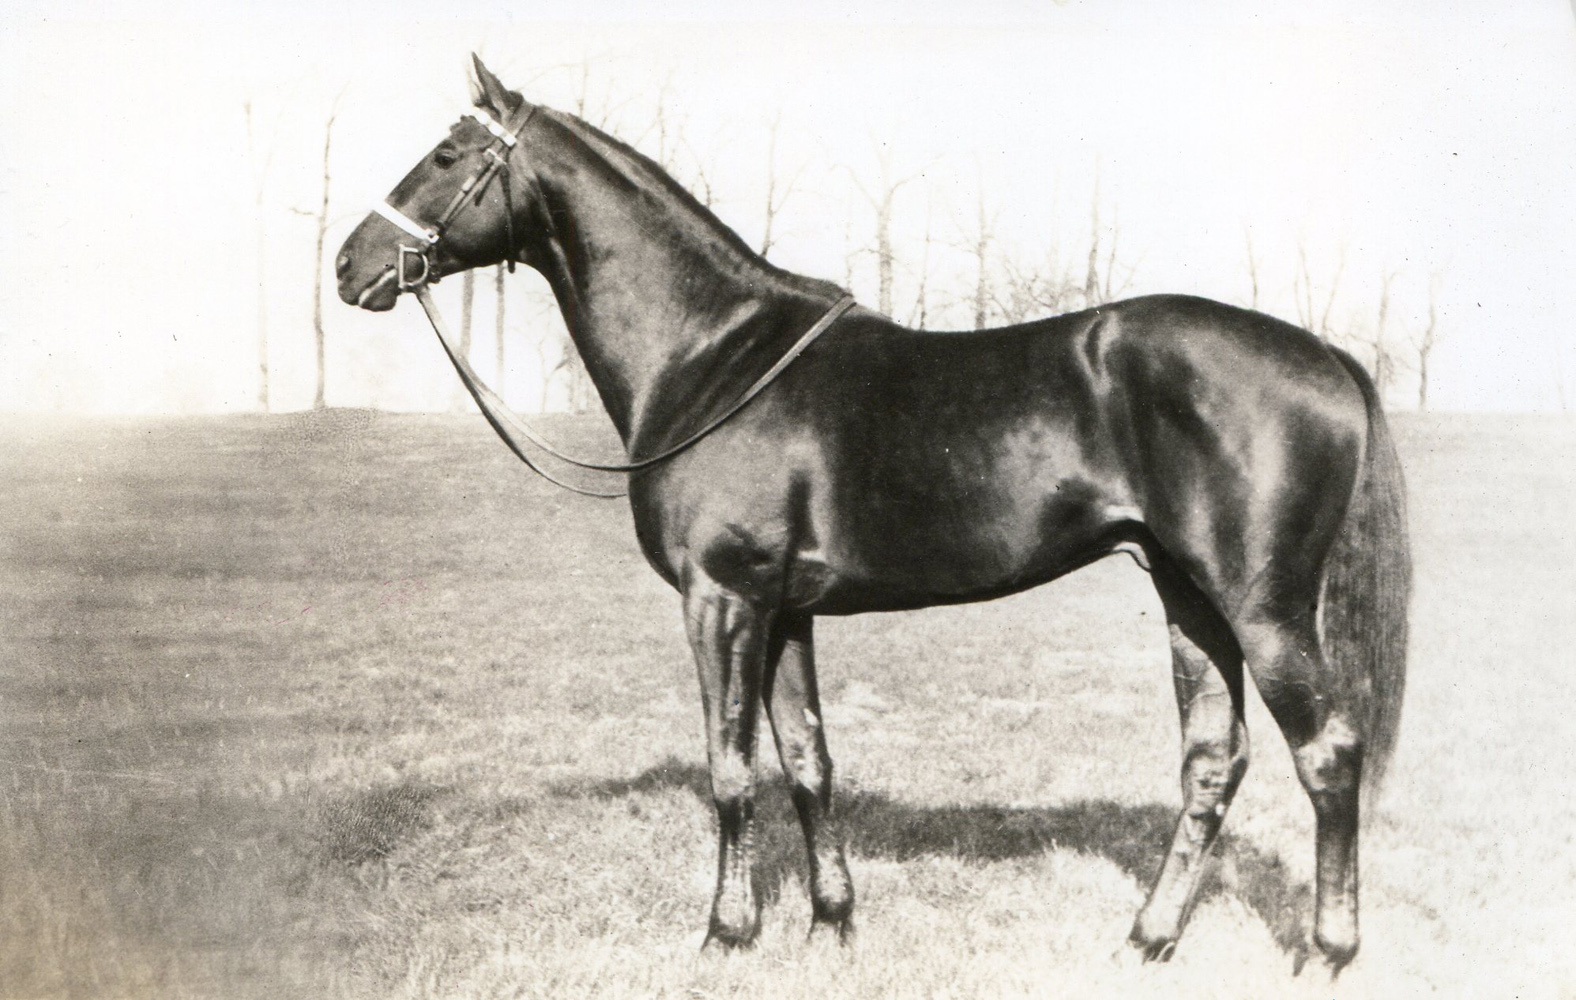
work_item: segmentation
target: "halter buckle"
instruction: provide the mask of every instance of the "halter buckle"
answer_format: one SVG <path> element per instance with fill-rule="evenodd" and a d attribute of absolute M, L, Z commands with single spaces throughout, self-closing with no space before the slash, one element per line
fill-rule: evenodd
<path fill-rule="evenodd" d="M 402 244 L 399 249 L 397 272 L 398 280 L 399 291 L 412 291 L 428 283 L 431 268 L 426 249 Z M 413 257 L 421 264 L 419 276 L 412 278 L 406 264 Z"/>

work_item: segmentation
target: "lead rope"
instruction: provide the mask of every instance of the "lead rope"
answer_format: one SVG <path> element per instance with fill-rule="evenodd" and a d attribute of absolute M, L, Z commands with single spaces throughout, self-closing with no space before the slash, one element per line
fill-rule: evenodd
<path fill-rule="evenodd" d="M 426 284 L 422 281 L 413 289 L 434 331 L 466 388 L 493 429 L 516 456 L 534 472 L 551 483 L 579 494 L 601 498 L 627 497 L 627 492 L 605 492 L 586 489 L 555 478 L 530 458 L 511 428 L 539 448 L 562 461 L 589 470 L 626 473 L 648 468 L 678 454 L 701 440 L 742 409 L 770 384 L 801 354 L 856 303 L 850 295 L 842 297 L 766 372 L 761 376 L 724 412 L 678 443 L 650 457 L 626 463 L 601 463 L 582 460 L 561 452 L 538 435 L 525 421 L 510 410 L 501 398 L 481 380 L 462 353 L 455 346 Z"/>
<path fill-rule="evenodd" d="M 504 424 L 507 420 L 525 429 L 523 422 L 509 411 L 500 398 L 476 376 L 469 363 L 453 344 L 443 320 L 432 299 L 427 285 L 423 283 L 413 289 L 447 355 L 460 375 L 462 382 L 493 429 L 515 455 L 536 474 L 557 486 L 585 496 L 612 499 L 627 496 L 626 492 L 608 492 L 586 489 L 556 478 L 534 462 Z"/>

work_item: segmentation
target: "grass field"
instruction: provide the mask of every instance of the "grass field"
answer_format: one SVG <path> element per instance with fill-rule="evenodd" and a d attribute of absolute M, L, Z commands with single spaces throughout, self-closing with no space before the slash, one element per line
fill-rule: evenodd
<path fill-rule="evenodd" d="M 270 417 L 0 422 L 0 997 L 955 997 L 1576 996 L 1576 724 L 1576 423 L 1552 418 L 1398 417 L 1410 485 L 1418 578 L 1407 720 L 1388 795 L 1364 842 L 1364 953 L 1333 987 L 1290 976 L 1310 901 L 1311 812 L 1263 706 L 1253 703 L 1254 762 L 1228 823 L 1219 874 L 1169 966 L 1133 966 L 1121 944 L 1174 821 L 1178 737 L 1163 620 L 1145 575 L 1121 557 L 1019 598 L 957 609 L 823 621 L 818 633 L 828 726 L 860 900 L 855 945 L 805 938 L 809 920 L 797 826 L 774 778 L 764 802 L 758 868 L 767 899 L 762 943 L 746 954 L 699 953 L 715 869 L 698 694 L 674 597 L 639 558 L 625 506 L 570 497 L 527 477 L 475 418 L 329 413 Z M 584 442 L 595 429 L 561 419 L 554 435 Z"/>

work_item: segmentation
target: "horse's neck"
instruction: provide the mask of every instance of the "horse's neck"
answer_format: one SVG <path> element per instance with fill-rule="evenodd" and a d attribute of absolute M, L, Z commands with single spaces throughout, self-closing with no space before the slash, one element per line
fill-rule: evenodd
<path fill-rule="evenodd" d="M 545 162 L 536 179 L 551 226 L 532 262 L 547 277 L 589 374 L 627 446 L 660 435 L 665 428 L 650 425 L 674 420 L 664 409 L 686 390 L 686 362 L 733 348 L 723 342 L 751 324 L 782 291 L 784 278 L 705 212 L 650 176 L 655 168 L 629 159 L 622 151 L 599 149 L 561 122 L 565 134 L 556 151 L 557 162 Z"/>

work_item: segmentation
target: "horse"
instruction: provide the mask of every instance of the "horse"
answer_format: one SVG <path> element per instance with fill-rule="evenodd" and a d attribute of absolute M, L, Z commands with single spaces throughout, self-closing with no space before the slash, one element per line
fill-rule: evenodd
<path fill-rule="evenodd" d="M 1261 313 L 1186 295 L 1150 295 L 1005 328 L 960 332 L 915 331 L 848 301 L 844 289 L 770 265 L 649 158 L 576 117 L 525 101 L 474 58 L 473 115 L 462 119 L 347 238 L 335 263 L 343 301 L 376 312 L 445 275 L 517 259 L 542 273 L 629 457 L 628 497 L 639 546 L 651 568 L 678 591 L 699 678 L 719 854 L 706 943 L 738 948 L 756 941 L 762 907 L 750 880 L 757 722 L 764 707 L 807 844 L 812 924 L 847 937 L 856 900 L 838 822 L 814 661 L 815 618 L 983 601 L 1043 584 L 1118 551 L 1130 551 L 1150 575 L 1166 615 L 1181 728 L 1181 809 L 1163 864 L 1128 937 L 1144 961 L 1169 959 L 1198 897 L 1203 870 L 1248 763 L 1243 665 L 1287 741 L 1316 818 L 1314 955 L 1338 973 L 1359 950 L 1359 801 L 1370 802 L 1397 740 L 1405 672 L 1410 571 L 1402 473 L 1374 385 L 1356 360 L 1307 331 Z"/>

